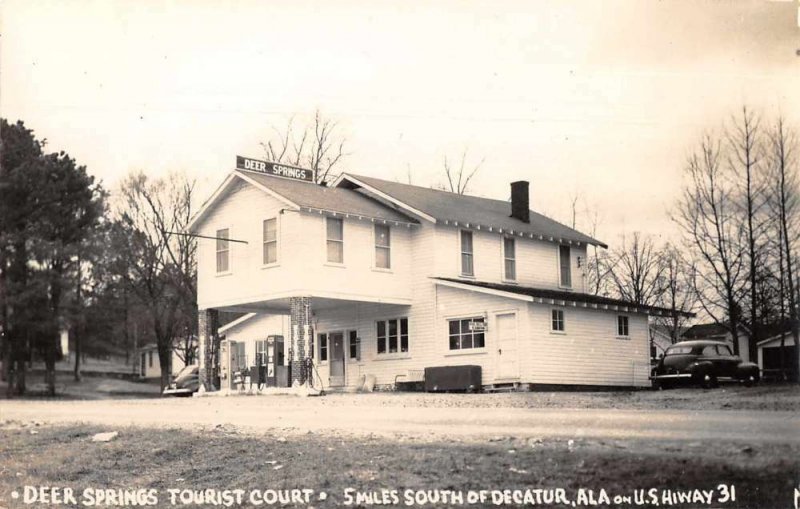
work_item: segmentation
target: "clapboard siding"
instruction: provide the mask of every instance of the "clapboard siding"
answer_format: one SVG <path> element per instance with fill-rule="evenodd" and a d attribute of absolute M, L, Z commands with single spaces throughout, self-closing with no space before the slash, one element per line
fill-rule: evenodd
<path fill-rule="evenodd" d="M 285 203 L 244 182 L 235 183 L 197 227 L 199 235 L 214 237 L 219 229 L 230 228 L 230 239 L 247 240 L 248 244 L 230 242 L 230 272 L 222 275 L 216 273 L 216 240 L 200 239 L 198 245 L 198 305 L 200 309 L 215 308 L 264 301 L 280 296 L 299 295 L 323 295 L 354 299 L 411 300 L 411 227 L 391 225 L 391 271 L 374 270 L 374 224 L 370 221 L 344 217 L 344 265 L 338 266 L 326 265 L 325 227 L 323 215 L 287 210 Z M 278 263 L 271 266 L 263 266 L 263 221 L 273 217 L 278 219 Z"/>
<path fill-rule="evenodd" d="M 532 333 L 529 338 L 531 382 L 536 383 L 640 386 L 649 385 L 649 344 L 647 319 L 645 315 L 629 314 L 629 339 L 618 339 L 616 332 L 617 314 L 611 311 L 529 304 L 529 314 Z M 553 307 L 565 310 L 565 334 L 551 333 L 551 315 Z"/>
<path fill-rule="evenodd" d="M 516 283 L 540 288 L 559 289 L 559 260 L 558 255 L 559 245 L 555 243 L 526 237 L 514 236 L 516 255 Z M 473 235 L 474 263 L 474 276 L 475 280 L 500 283 L 504 281 L 503 235 L 483 230 L 471 230 Z M 437 226 L 436 251 L 441 254 L 437 259 L 436 269 L 439 275 L 447 277 L 461 277 L 460 244 L 460 229 L 452 226 Z M 585 292 L 586 246 L 571 245 L 572 290 Z M 577 265 L 580 256 L 581 266 Z"/>
<path fill-rule="evenodd" d="M 226 340 L 245 343 L 245 349 L 248 365 L 254 365 L 256 349 L 256 341 L 260 340 L 264 340 L 271 335 L 279 335 L 284 337 L 285 345 L 288 345 L 289 335 L 289 315 L 279 315 L 257 314 L 251 318 L 225 331 L 224 334 Z"/>

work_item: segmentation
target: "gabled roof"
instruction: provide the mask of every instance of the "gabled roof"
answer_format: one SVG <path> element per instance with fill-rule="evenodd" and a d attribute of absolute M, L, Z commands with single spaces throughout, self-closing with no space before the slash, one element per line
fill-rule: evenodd
<path fill-rule="evenodd" d="M 345 188 L 328 187 L 311 183 L 267 175 L 259 172 L 243 170 L 235 170 L 226 179 L 191 221 L 187 230 L 192 231 L 223 194 L 224 189 L 238 179 L 245 181 L 287 204 L 287 208 L 354 216 L 381 221 L 409 224 L 419 224 L 417 220 L 382 204 L 376 200 L 361 193 Z"/>
<path fill-rule="evenodd" d="M 530 211 L 530 222 L 526 223 L 518 219 L 510 217 L 510 202 L 466 195 L 405 184 L 365 176 L 350 174 L 342 174 L 334 184 L 337 188 L 361 189 L 364 193 L 380 197 L 407 212 L 428 220 L 445 224 L 479 226 L 483 229 L 526 235 L 558 242 L 577 242 L 596 245 L 607 248 L 606 244 L 533 211 Z"/>
<path fill-rule="evenodd" d="M 618 309 L 622 308 L 626 312 L 637 313 L 647 313 L 663 315 L 671 315 L 673 310 L 654 306 L 646 306 L 612 298 L 570 291 L 546 289 L 509 284 L 503 284 L 469 280 L 465 280 L 441 277 L 434 277 L 433 279 L 444 283 L 449 286 L 463 287 L 466 289 L 472 286 L 476 291 L 485 290 L 528 297 L 528 301 L 532 302 L 545 301 L 561 305 L 584 304 L 593 308 L 597 307 L 602 308 L 608 307 Z M 682 316 L 691 317 L 695 314 L 684 312 L 679 312 Z"/>

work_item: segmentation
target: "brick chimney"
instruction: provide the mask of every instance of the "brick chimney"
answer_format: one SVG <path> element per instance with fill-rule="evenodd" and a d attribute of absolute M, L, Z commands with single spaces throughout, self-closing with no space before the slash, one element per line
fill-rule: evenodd
<path fill-rule="evenodd" d="M 517 181 L 511 183 L 511 217 L 518 219 L 526 223 L 530 223 L 529 204 L 529 181 Z"/>

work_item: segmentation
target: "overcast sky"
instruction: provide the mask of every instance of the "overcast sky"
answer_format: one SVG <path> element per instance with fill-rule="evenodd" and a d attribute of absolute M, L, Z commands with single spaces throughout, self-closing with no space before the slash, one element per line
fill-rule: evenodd
<path fill-rule="evenodd" d="M 5 0 L 1 5 L 0 114 L 12 122 L 20 118 L 55 150 L 65 150 L 112 189 L 126 172 L 139 168 L 154 175 L 181 168 L 199 177 L 205 195 L 234 167 L 235 155 L 263 156 L 258 143 L 294 115 L 301 124 L 318 108 L 340 123 L 350 153 L 343 170 L 406 182 L 409 169 L 415 185 L 430 185 L 442 182 L 442 157 L 458 158 L 467 147 L 469 164 L 486 160 L 471 186 L 471 193 L 505 200 L 511 180 L 530 180 L 533 209 L 565 221 L 569 217 L 570 197 L 576 195 L 602 219 L 596 235 L 613 245 L 622 231 L 669 235 L 673 230 L 666 213 L 679 192 L 685 157 L 704 130 L 715 128 L 745 103 L 771 117 L 780 110 L 796 125 L 800 123 L 800 40 L 798 2 L 640 1 L 438 2 L 292 2 L 230 1 L 142 2 Z M 579 228 L 588 230 L 585 219 L 579 217 Z"/>

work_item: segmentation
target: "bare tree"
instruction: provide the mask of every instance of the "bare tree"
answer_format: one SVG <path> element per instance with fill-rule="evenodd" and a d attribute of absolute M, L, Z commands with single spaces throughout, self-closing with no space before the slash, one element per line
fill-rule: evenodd
<path fill-rule="evenodd" d="M 477 173 L 485 161 L 484 157 L 474 166 L 468 167 L 466 162 L 468 154 L 468 150 L 466 147 L 461 154 L 459 168 L 453 167 L 447 156 L 444 157 L 443 163 L 443 167 L 447 181 L 444 187 L 445 190 L 462 195 L 467 192 L 470 181 Z"/>
<path fill-rule="evenodd" d="M 684 312 L 692 312 L 696 304 L 695 292 L 692 283 L 694 279 L 695 266 L 692 262 L 685 260 L 678 248 L 672 244 L 668 243 L 660 250 L 658 276 L 660 291 L 656 304 L 671 311 L 670 316 L 660 316 L 655 319 L 656 324 L 665 328 L 668 332 L 672 343 L 678 342 L 682 331 L 688 320 Z"/>
<path fill-rule="evenodd" d="M 139 171 L 130 175 L 123 181 L 120 190 L 122 203 L 118 210 L 117 231 L 113 237 L 114 252 L 118 254 L 118 268 L 130 292 L 146 309 L 152 326 L 159 356 L 162 389 L 168 384 L 171 371 L 171 360 L 175 340 L 182 335 L 191 335 L 196 323 L 196 242 L 192 237 L 173 234 L 185 230 L 192 216 L 193 181 L 180 174 L 173 174 L 163 179 L 151 179 Z"/>
<path fill-rule="evenodd" d="M 745 274 L 743 244 L 743 232 L 735 217 L 735 192 L 730 177 L 723 166 L 721 142 L 710 135 L 705 135 L 696 150 L 688 159 L 685 169 L 686 182 L 672 218 L 683 232 L 685 243 L 697 268 L 693 273 L 693 286 L 700 305 L 705 312 L 718 323 L 726 323 L 732 335 L 734 351 L 738 354 L 738 338 L 741 315 L 740 299 L 742 295 L 743 281 Z"/>
<path fill-rule="evenodd" d="M 763 319 L 759 315 L 760 303 L 764 282 L 759 269 L 764 261 L 763 236 L 764 226 L 763 213 L 765 180 L 763 176 L 763 155 L 762 138 L 760 130 L 760 119 L 746 106 L 742 108 L 741 117 L 735 117 L 727 130 L 728 154 L 728 163 L 740 194 L 740 217 L 745 234 L 745 252 L 748 264 L 747 275 L 748 304 L 750 333 L 748 344 L 749 359 L 757 358 L 757 343 L 760 338 L 760 324 Z"/>
<path fill-rule="evenodd" d="M 341 135 L 338 122 L 326 117 L 317 108 L 312 124 L 298 129 L 294 126 L 294 118 L 290 118 L 285 127 L 281 129 L 272 126 L 272 136 L 267 140 L 260 143 L 266 158 L 271 161 L 295 165 L 315 170 L 316 182 L 320 184 L 327 183 L 333 176 L 332 172 L 348 154 L 345 151 L 346 138 Z"/>
<path fill-rule="evenodd" d="M 777 247 L 778 259 L 780 314 L 783 319 L 787 308 L 793 338 L 798 356 L 792 360 L 796 374 L 800 361 L 800 323 L 798 323 L 798 300 L 795 276 L 795 254 L 793 241 L 798 238 L 797 220 L 799 195 L 796 152 L 798 144 L 797 134 L 787 127 L 783 117 L 779 117 L 769 132 L 769 154 L 771 190 L 770 195 L 770 207 L 774 225 L 777 227 Z M 785 341 L 782 340 L 781 346 L 782 354 L 782 363 L 786 356 Z"/>
<path fill-rule="evenodd" d="M 661 267 L 661 255 L 656 248 L 652 237 L 644 236 L 639 232 L 634 232 L 630 241 L 623 234 L 620 248 L 613 251 L 611 257 L 614 261 L 609 270 L 613 288 L 618 297 L 629 302 L 641 305 L 654 305 L 660 296 L 661 288 L 659 276 Z"/>

